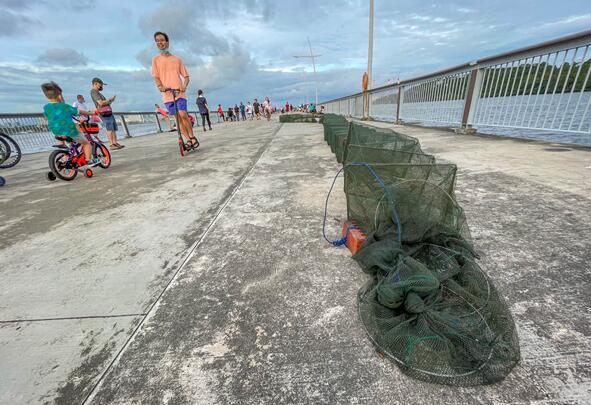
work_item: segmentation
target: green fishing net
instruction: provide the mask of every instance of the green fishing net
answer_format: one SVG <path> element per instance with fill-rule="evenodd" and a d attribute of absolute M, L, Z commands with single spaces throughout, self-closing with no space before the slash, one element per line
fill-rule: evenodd
<path fill-rule="evenodd" d="M 490 279 L 479 265 L 464 212 L 455 199 L 456 165 L 437 163 L 434 157 L 423 153 L 417 139 L 386 129 L 377 129 L 366 125 L 348 122 L 342 117 L 327 114 L 323 119 L 325 138 L 344 166 L 348 219 L 357 224 L 369 237 L 354 258 L 371 278 L 358 292 L 359 315 L 369 337 L 379 350 L 396 362 L 404 372 L 423 381 L 462 386 L 492 383 L 503 380 L 520 359 L 519 342 L 513 319 L 505 302 Z"/>

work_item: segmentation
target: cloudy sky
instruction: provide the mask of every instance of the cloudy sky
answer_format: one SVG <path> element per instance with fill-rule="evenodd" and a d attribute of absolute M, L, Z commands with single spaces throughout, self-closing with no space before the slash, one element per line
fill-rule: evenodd
<path fill-rule="evenodd" d="M 232 0 L 203 1 L 199 0 L 149 0 L 135 1 L 107 0 L 0 0 L 0 34 L 3 50 L 0 54 L 0 112 L 40 112 L 45 102 L 39 87 L 44 81 L 55 80 L 64 88 L 66 101 L 73 101 L 78 92 L 88 97 L 91 77 L 99 76 L 108 84 L 105 95 L 117 94 L 116 110 L 151 111 L 160 98 L 149 72 L 151 57 L 157 53 L 151 36 L 155 30 L 167 31 L 171 40 L 171 52 L 183 58 L 191 75 L 191 103 L 198 88 L 205 90 L 210 104 L 229 104 L 267 95 L 276 103 L 298 103 L 314 97 L 313 75 L 309 60 L 292 57 L 308 53 L 306 37 L 311 39 L 314 52 L 322 55 L 317 59 L 319 99 L 325 100 L 359 91 L 367 56 L 368 0 Z M 405 78 L 591 28 L 591 0 L 563 0 L 429 1 L 375 0 L 374 83 L 379 86 L 397 78 Z"/>

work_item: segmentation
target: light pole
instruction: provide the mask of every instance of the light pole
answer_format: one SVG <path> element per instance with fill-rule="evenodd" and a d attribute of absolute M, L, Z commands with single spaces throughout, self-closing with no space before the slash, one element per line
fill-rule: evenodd
<path fill-rule="evenodd" d="M 309 47 L 310 55 L 296 55 L 292 57 L 297 58 L 311 58 L 312 63 L 313 67 L 314 76 L 315 88 L 315 106 L 319 105 L 318 104 L 318 94 L 316 73 L 315 58 L 321 56 L 320 54 L 317 55 L 313 54 L 311 43 L 308 36 L 307 40 Z"/>
<path fill-rule="evenodd" d="M 372 74 L 373 52 L 373 40 L 374 6 L 374 0 L 370 0 L 369 15 L 369 22 L 368 45 L 368 56 L 367 79 L 367 90 L 369 91 L 372 87 Z M 369 97 L 370 99 L 369 93 L 365 93 L 367 94 L 365 102 L 364 114 L 364 118 L 367 119 L 369 118 Z"/>

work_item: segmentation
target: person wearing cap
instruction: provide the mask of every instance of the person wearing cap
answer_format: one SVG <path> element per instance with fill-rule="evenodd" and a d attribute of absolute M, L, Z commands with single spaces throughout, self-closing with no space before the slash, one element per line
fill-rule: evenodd
<path fill-rule="evenodd" d="M 115 95 L 108 99 L 101 93 L 105 84 L 100 78 L 96 77 L 92 79 L 92 84 L 91 97 L 104 124 L 106 129 L 110 148 L 115 150 L 123 148 L 124 146 L 118 143 L 116 132 L 118 128 L 111 107 L 110 107 L 115 99 Z"/>

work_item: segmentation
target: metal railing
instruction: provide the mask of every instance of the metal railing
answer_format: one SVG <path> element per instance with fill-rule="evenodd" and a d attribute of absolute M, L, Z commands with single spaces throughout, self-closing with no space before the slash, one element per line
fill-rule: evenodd
<path fill-rule="evenodd" d="M 368 91 L 369 103 L 368 117 L 379 120 L 423 125 L 452 127 L 470 132 L 475 129 L 484 132 L 530 137 L 534 134 L 546 133 L 558 136 L 563 141 L 591 145 L 591 72 L 591 30 L 572 35 L 468 63 Z M 328 101 L 323 103 L 327 112 L 361 118 L 363 114 L 363 92 Z"/>
<path fill-rule="evenodd" d="M 0 131 L 12 136 L 15 141 L 19 144 L 24 153 L 32 153 L 45 151 L 51 149 L 51 145 L 55 144 L 54 136 L 48 128 L 46 117 L 40 113 L 33 114 L 19 113 L 17 114 L 0 114 Z M 122 134 L 126 137 L 139 136 L 154 134 L 168 128 L 163 122 L 163 117 L 155 112 L 116 112 L 114 114 L 118 127 L 118 137 Z M 106 141 L 106 131 L 101 127 L 100 138 Z M 191 114 L 198 115 L 194 112 L 190 112 Z"/>

